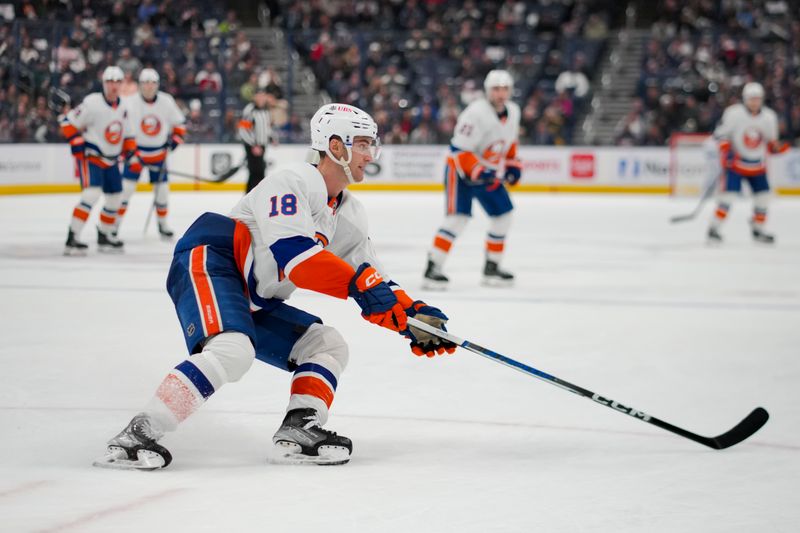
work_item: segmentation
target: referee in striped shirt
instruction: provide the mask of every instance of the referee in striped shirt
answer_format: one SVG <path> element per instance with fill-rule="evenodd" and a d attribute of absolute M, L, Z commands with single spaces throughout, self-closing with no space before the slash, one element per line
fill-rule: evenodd
<path fill-rule="evenodd" d="M 267 101 L 268 97 L 266 87 L 258 86 L 254 95 L 253 101 L 244 108 L 241 120 L 238 125 L 239 136 L 244 143 L 245 147 L 249 175 L 246 192 L 250 191 L 265 177 L 266 167 L 266 147 L 270 140 L 271 134 L 270 116 L 267 107 Z"/>

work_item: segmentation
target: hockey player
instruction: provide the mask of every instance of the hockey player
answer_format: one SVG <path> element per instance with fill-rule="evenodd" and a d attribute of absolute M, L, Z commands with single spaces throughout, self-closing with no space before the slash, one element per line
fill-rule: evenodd
<path fill-rule="evenodd" d="M 125 101 L 136 136 L 137 150 L 136 154 L 126 162 L 123 174 L 123 191 L 115 228 L 115 235 L 126 211 L 131 197 L 135 191 L 137 182 L 143 169 L 147 168 L 150 181 L 154 189 L 154 205 L 157 215 L 159 233 L 165 239 L 173 238 L 174 233 L 167 224 L 169 187 L 166 160 L 168 150 L 173 150 L 183 143 L 186 132 L 185 119 L 172 96 L 159 90 L 159 75 L 154 69 L 144 68 L 139 75 L 139 92 L 129 97 Z"/>
<path fill-rule="evenodd" d="M 509 99 L 514 84 L 511 76 L 506 70 L 491 70 L 484 80 L 485 97 L 474 101 L 459 115 L 451 143 L 445 171 L 446 213 L 445 219 L 434 238 L 424 275 L 424 287 L 431 289 L 445 289 L 449 280 L 442 272 L 442 267 L 455 240 L 465 227 L 471 216 L 473 199 L 477 199 L 491 219 L 486 241 L 486 256 L 482 281 L 487 285 L 510 285 L 515 276 L 499 267 L 503 255 L 505 239 L 511 222 L 512 205 L 506 185 L 517 185 L 521 175 L 521 164 L 516 155 L 520 117 L 519 107 Z"/>
<path fill-rule="evenodd" d="M 118 156 L 128 157 L 135 152 L 136 145 L 125 107 L 121 105 L 119 94 L 123 73 L 119 67 L 109 65 L 102 74 L 103 92 L 89 94 L 78 107 L 73 109 L 60 119 L 62 133 L 70 144 L 82 190 L 80 200 L 74 209 L 65 248 L 65 255 L 86 255 L 88 246 L 79 240 L 80 233 L 100 195 L 105 193 L 105 201 L 98 226 L 98 250 L 106 252 L 123 252 L 123 244 L 113 234 L 122 188 L 120 171 L 117 162 Z"/>
<path fill-rule="evenodd" d="M 149 402 L 118 435 L 109 440 L 107 456 L 94 463 L 98 466 L 151 469 L 168 466 L 171 454 L 157 441 L 200 407 L 206 399 L 226 383 L 239 380 L 255 358 L 293 373 L 287 414 L 273 438 L 272 461 L 286 463 L 342 464 L 348 462 L 352 448 L 351 440 L 323 428 L 342 373 L 348 361 L 348 349 L 342 336 L 315 316 L 285 303 L 297 286 L 341 299 L 354 298 L 364 319 L 410 338 L 412 352 L 429 356 L 454 351 L 455 345 L 407 326 L 408 315 L 442 328 L 448 319 L 440 310 L 410 298 L 395 282 L 386 282 L 368 237 L 365 209 L 346 189 L 349 184 L 363 181 L 366 164 L 378 157 L 377 125 L 367 113 L 346 104 L 328 104 L 319 109 L 311 121 L 312 149 L 319 154 L 319 164 L 297 163 L 279 170 L 242 198 L 228 217 L 207 212 L 194 222 L 177 244 L 166 287 L 175 304 L 190 355 L 166 376 Z"/>
<path fill-rule="evenodd" d="M 750 223 L 753 238 L 758 242 L 774 243 L 774 235 L 765 232 L 764 227 L 766 221 L 769 195 L 769 186 L 767 178 L 767 153 L 776 154 L 788 151 L 788 145 L 779 141 L 777 116 L 773 110 L 763 105 L 764 91 L 760 84 L 752 82 L 744 85 L 742 93 L 743 103 L 732 105 L 725 110 L 720 123 L 714 132 L 714 136 L 719 142 L 723 172 L 717 207 L 707 234 L 710 243 L 722 243 L 720 228 L 727 216 L 734 198 L 741 190 L 743 179 L 747 182 L 753 193 L 754 213 Z"/>

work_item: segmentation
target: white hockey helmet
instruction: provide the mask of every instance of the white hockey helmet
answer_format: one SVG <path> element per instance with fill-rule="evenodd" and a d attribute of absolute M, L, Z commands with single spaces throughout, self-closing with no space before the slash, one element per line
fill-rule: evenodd
<path fill-rule="evenodd" d="M 352 183 L 353 179 L 348 166 L 352 158 L 352 150 L 355 137 L 365 137 L 371 139 L 370 154 L 373 159 L 378 159 L 380 152 L 380 142 L 377 132 L 377 125 L 370 115 L 357 107 L 341 103 L 331 103 L 323 106 L 315 113 L 310 122 L 312 150 L 324 152 L 333 160 L 343 167 L 348 179 Z M 347 154 L 346 159 L 337 159 L 329 150 L 329 140 L 336 135 L 344 143 Z"/>
<path fill-rule="evenodd" d="M 122 81 L 124 77 L 123 71 L 120 67 L 116 66 L 109 66 L 104 69 L 102 76 L 102 81 Z"/>
<path fill-rule="evenodd" d="M 484 81 L 484 89 L 487 95 L 492 87 L 508 87 L 509 91 L 512 91 L 514 82 L 510 73 L 505 70 L 496 69 L 490 71 L 487 75 Z"/>
<path fill-rule="evenodd" d="M 764 98 L 764 91 L 763 87 L 760 83 L 754 82 L 750 82 L 745 84 L 742 91 L 742 99 L 746 101 L 750 98 Z"/>
<path fill-rule="evenodd" d="M 157 84 L 161 81 L 159 75 L 155 69 L 149 68 L 145 68 L 140 72 L 139 79 L 140 83 L 148 82 L 152 82 Z"/>

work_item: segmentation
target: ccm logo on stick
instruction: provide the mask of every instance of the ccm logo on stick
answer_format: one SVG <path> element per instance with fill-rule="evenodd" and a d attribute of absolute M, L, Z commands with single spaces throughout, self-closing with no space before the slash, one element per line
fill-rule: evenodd
<path fill-rule="evenodd" d="M 608 400 L 595 393 L 591 398 L 598 403 L 609 406 L 619 411 L 634 417 L 640 418 L 647 422 L 651 417 L 645 413 L 632 408 L 627 407 L 612 400 Z"/>

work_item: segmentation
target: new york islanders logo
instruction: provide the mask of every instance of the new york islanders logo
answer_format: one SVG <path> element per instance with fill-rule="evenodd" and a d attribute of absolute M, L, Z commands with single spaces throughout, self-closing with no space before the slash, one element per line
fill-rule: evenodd
<path fill-rule="evenodd" d="M 112 121 L 106 128 L 104 134 L 105 140 L 111 144 L 117 144 L 121 142 L 122 136 L 123 127 L 121 121 Z"/>
<path fill-rule="evenodd" d="M 162 126 L 160 120 L 154 115 L 147 115 L 142 118 L 140 125 L 141 131 L 146 135 L 150 136 L 154 136 L 158 135 L 161 130 Z"/>
<path fill-rule="evenodd" d="M 749 149 L 753 149 L 757 148 L 761 145 L 763 141 L 763 137 L 762 133 L 758 129 L 752 128 L 747 128 L 743 133 L 743 143 L 745 147 Z"/>

